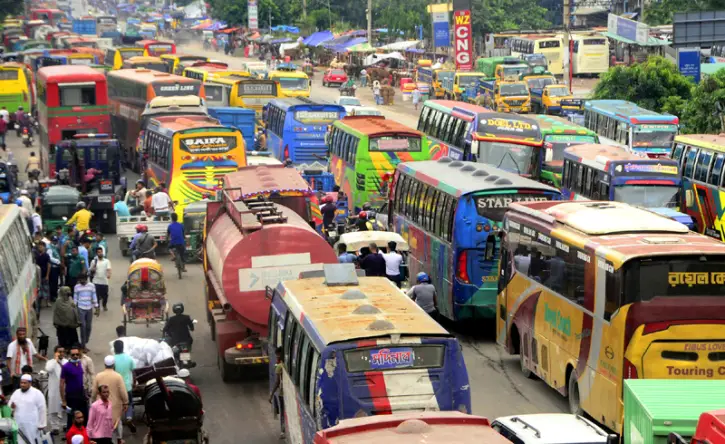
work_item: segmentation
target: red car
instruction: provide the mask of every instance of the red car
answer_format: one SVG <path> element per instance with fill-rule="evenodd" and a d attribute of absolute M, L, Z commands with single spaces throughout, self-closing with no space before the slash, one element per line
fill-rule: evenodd
<path fill-rule="evenodd" d="M 330 86 L 331 83 L 336 83 L 340 86 L 348 81 L 348 77 L 344 70 L 340 69 L 328 69 L 324 74 L 322 82 L 323 86 Z"/>

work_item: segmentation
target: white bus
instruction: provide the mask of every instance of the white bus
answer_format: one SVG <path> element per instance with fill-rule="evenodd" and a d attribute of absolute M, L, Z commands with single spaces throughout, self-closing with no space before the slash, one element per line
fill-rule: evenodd
<path fill-rule="evenodd" d="M 607 38 L 603 36 L 585 35 L 577 35 L 573 35 L 574 44 L 572 60 L 573 75 L 577 76 L 596 75 L 608 71 L 610 62 L 609 57 L 609 42 Z"/>
<path fill-rule="evenodd" d="M 546 57 L 548 64 L 548 71 L 555 75 L 563 75 L 563 67 L 564 51 L 562 38 L 558 36 L 530 36 L 528 37 L 513 37 L 509 39 L 508 45 L 511 50 L 511 55 L 515 57 L 521 57 L 526 54 L 541 54 Z"/>
<path fill-rule="evenodd" d="M 15 205 L 0 205 L 0 327 L 0 351 L 5 356 L 8 344 L 12 341 L 16 329 L 21 326 L 28 327 L 28 310 L 36 300 L 37 294 L 37 268 L 32 258 L 30 237 L 27 223 L 21 215 L 19 207 Z"/>

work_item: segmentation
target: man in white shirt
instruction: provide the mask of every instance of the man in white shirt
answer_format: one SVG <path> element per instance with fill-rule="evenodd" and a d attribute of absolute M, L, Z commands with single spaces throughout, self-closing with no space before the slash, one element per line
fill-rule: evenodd
<path fill-rule="evenodd" d="M 27 365 L 33 367 L 33 358 L 44 361 L 48 360 L 37 352 L 32 342 L 27 339 L 27 331 L 25 327 L 18 327 L 16 331 L 16 340 L 12 341 L 8 346 L 6 358 L 7 358 L 6 364 L 15 385 L 17 388 L 19 379 L 22 374 L 22 368 Z"/>
<path fill-rule="evenodd" d="M 10 116 L 9 112 L 4 105 L 2 107 L 0 110 L 0 117 L 4 120 L 6 124 L 9 124 L 10 122 Z"/>
<path fill-rule="evenodd" d="M 151 203 L 154 210 L 154 214 L 158 216 L 168 216 L 173 209 L 173 203 L 170 197 L 161 187 L 157 187 L 154 194 L 153 194 Z"/>
<path fill-rule="evenodd" d="M 92 282 L 96 288 L 96 292 L 99 303 L 103 306 L 103 311 L 108 311 L 107 306 L 109 291 L 109 280 L 111 277 L 112 266 L 110 260 L 104 257 L 104 251 L 103 247 L 99 246 L 96 249 L 96 256 L 92 261 L 89 269 L 93 276 Z"/>
<path fill-rule="evenodd" d="M 388 252 L 381 254 L 385 260 L 386 268 L 386 276 L 400 288 L 403 279 L 399 269 L 402 262 L 402 255 L 396 251 L 397 244 L 391 240 L 388 244 Z"/>
<path fill-rule="evenodd" d="M 32 386 L 32 376 L 27 374 L 22 376 L 20 384 L 20 389 L 15 391 L 10 398 L 8 402 L 13 411 L 13 415 L 19 430 L 23 432 L 28 442 L 33 443 L 39 442 L 40 438 L 41 430 L 45 428 L 47 424 L 47 409 L 45 397 L 41 391 Z"/>
<path fill-rule="evenodd" d="M 42 235 L 42 219 L 37 210 L 33 212 L 31 217 L 32 219 L 34 232 L 32 233 L 41 233 Z M 48 239 L 43 239 L 43 240 L 46 244 L 46 246 L 50 243 Z"/>

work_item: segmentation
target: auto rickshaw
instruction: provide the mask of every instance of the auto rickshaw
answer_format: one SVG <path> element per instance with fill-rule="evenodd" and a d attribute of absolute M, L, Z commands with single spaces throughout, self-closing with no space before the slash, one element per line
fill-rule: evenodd
<path fill-rule="evenodd" d="M 63 218 L 69 218 L 76 212 L 76 206 L 81 199 L 81 194 L 76 188 L 65 185 L 54 185 L 47 188 L 41 195 L 41 216 L 46 230 L 55 230 L 56 227 L 62 226 L 66 223 Z"/>
<path fill-rule="evenodd" d="M 122 289 L 122 300 L 123 322 L 124 328 L 129 323 L 137 324 L 145 323 L 148 328 L 151 324 L 168 320 L 168 304 L 165 296 L 166 292 L 163 270 L 162 266 L 154 259 L 143 258 L 135 261 L 128 267 L 127 278 Z"/>
<path fill-rule="evenodd" d="M 206 213 L 207 201 L 200 201 L 189 204 L 184 208 L 183 219 L 184 230 L 186 237 L 186 255 L 185 260 L 187 263 L 192 262 L 201 262 L 203 257 L 203 232 Z"/>

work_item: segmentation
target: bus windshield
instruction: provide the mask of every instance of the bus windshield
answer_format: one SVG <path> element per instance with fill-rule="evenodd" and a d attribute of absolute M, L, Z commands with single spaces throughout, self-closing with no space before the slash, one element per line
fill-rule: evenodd
<path fill-rule="evenodd" d="M 545 136 L 546 161 L 564 161 L 564 150 L 572 146 L 583 144 L 593 144 L 597 142 L 594 136 L 576 135 L 558 135 L 553 135 Z"/>
<path fill-rule="evenodd" d="M 142 56 L 144 51 L 144 50 L 140 48 L 141 49 L 132 49 L 121 51 L 120 52 L 122 60 L 126 60 L 132 57 L 137 56 Z"/>
<path fill-rule="evenodd" d="M 417 137 L 379 137 L 377 138 L 371 138 L 369 142 L 369 151 L 374 152 L 421 152 L 421 139 Z"/>
<path fill-rule="evenodd" d="M 478 162 L 485 163 L 509 171 L 515 172 L 520 175 L 525 174 L 530 174 L 532 166 L 532 161 L 534 157 L 534 147 L 530 146 L 504 142 L 484 141 L 479 141 Z"/>
<path fill-rule="evenodd" d="M 505 78 L 514 77 L 518 80 L 519 76 L 527 72 L 529 68 L 525 65 L 517 65 L 519 66 L 506 67 L 505 66 L 503 70 Z"/>
<path fill-rule="evenodd" d="M 554 84 L 554 79 L 550 77 L 543 77 L 540 78 L 527 79 L 527 84 L 530 89 L 542 89 L 546 86 Z"/>
<path fill-rule="evenodd" d="M 475 86 L 477 81 L 479 78 L 479 76 L 473 76 L 470 75 L 466 76 L 459 76 L 459 86 L 464 87 L 471 87 Z"/>
<path fill-rule="evenodd" d="M 623 202 L 635 206 L 639 206 L 645 208 L 676 208 L 678 205 L 680 187 L 673 185 L 669 186 L 661 185 L 617 185 L 614 189 L 614 201 Z"/>
<path fill-rule="evenodd" d="M 281 88 L 289 90 L 306 90 L 308 87 L 308 80 L 304 78 L 279 77 L 274 79 L 279 81 Z"/>
<path fill-rule="evenodd" d="M 624 284 L 624 303 L 647 301 L 657 297 L 681 297 L 704 296 L 722 297 L 725 292 L 725 280 L 722 275 L 725 265 L 725 260 L 719 257 L 695 256 L 691 258 L 663 258 L 659 257 L 655 260 L 650 258 L 633 261 L 625 265 Z"/>
<path fill-rule="evenodd" d="M 567 87 L 563 86 L 561 87 L 557 87 L 549 88 L 548 91 L 550 96 L 555 97 L 562 97 L 571 95 Z"/>
<path fill-rule="evenodd" d="M 674 125 L 651 125 L 659 127 L 658 129 L 650 128 L 650 125 L 641 125 L 635 129 L 633 137 L 633 147 L 644 147 L 648 146 L 659 147 L 669 147 L 671 146 L 677 131 L 677 127 Z"/>
<path fill-rule="evenodd" d="M 515 84 L 502 84 L 500 88 L 500 95 L 505 97 L 506 96 L 520 96 L 529 95 L 525 84 L 519 83 Z"/>
<path fill-rule="evenodd" d="M 372 371 L 383 371 L 401 369 L 415 369 L 438 368 L 443 366 L 445 345 L 417 345 L 405 346 L 405 345 L 387 348 L 368 348 L 347 350 L 344 354 L 348 373 L 354 373 Z"/>

